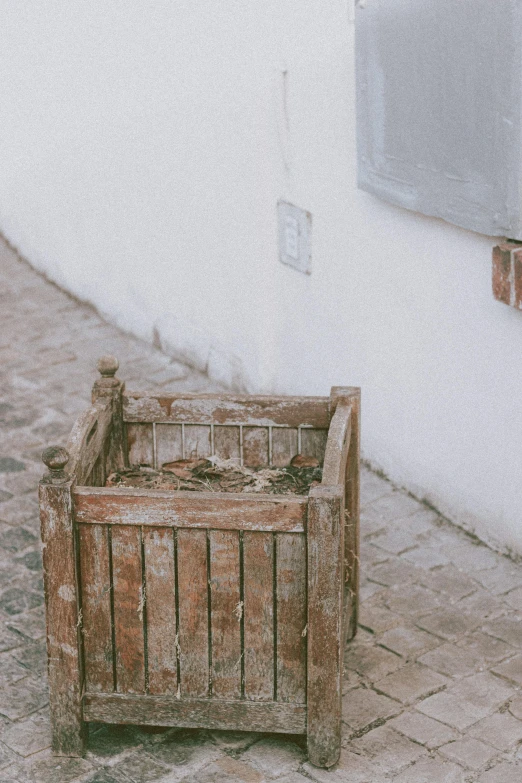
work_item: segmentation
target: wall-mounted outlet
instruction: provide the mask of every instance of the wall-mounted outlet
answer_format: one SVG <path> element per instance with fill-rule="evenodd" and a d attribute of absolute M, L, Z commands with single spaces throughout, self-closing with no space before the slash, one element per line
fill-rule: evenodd
<path fill-rule="evenodd" d="M 280 261 L 305 274 L 311 274 L 311 217 L 310 213 L 284 201 L 278 201 L 279 254 Z"/>

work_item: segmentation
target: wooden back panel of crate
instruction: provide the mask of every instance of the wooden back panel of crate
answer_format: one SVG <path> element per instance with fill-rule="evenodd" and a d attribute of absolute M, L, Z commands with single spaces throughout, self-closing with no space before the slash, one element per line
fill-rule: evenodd
<path fill-rule="evenodd" d="M 173 493 L 157 491 L 76 489 L 75 504 L 79 536 L 85 684 L 86 719 L 128 720 L 131 708 L 142 722 L 160 722 L 163 703 L 168 723 L 173 723 L 173 708 L 182 724 L 237 728 L 244 726 L 301 733 L 306 729 L 307 571 L 306 524 L 307 498 L 211 493 Z M 128 463 L 159 467 L 170 460 L 215 455 L 247 466 L 288 465 L 295 453 L 307 453 L 323 461 L 329 422 L 329 398 L 297 400 L 266 398 L 228 399 L 198 396 L 191 398 L 125 397 L 123 409 Z M 217 713 L 209 715 L 209 699 Z"/>

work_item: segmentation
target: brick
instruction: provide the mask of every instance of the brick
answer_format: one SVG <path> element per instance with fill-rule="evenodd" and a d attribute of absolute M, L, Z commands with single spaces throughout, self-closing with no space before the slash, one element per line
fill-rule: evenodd
<path fill-rule="evenodd" d="M 501 751 L 505 751 L 514 744 L 522 741 L 522 721 L 514 717 L 508 712 L 498 712 L 474 724 L 469 731 L 470 735 L 491 745 Z"/>
<path fill-rule="evenodd" d="M 445 677 L 420 664 L 413 663 L 405 666 L 397 672 L 390 674 L 375 684 L 376 689 L 397 700 L 404 704 L 410 704 L 429 695 L 445 687 L 449 680 Z"/>
<path fill-rule="evenodd" d="M 493 757 L 497 755 L 497 750 L 474 738 L 464 738 L 466 739 L 454 741 L 438 749 L 440 753 L 468 768 L 475 770 L 479 770 L 485 766 Z"/>
<path fill-rule="evenodd" d="M 354 731 L 359 731 L 368 727 L 378 721 L 382 721 L 398 714 L 401 710 L 401 705 L 386 696 L 378 694 L 369 689 L 361 688 L 356 688 L 351 690 L 343 697 L 342 706 L 342 717 L 344 722 Z"/>
<path fill-rule="evenodd" d="M 458 739 L 460 735 L 453 729 L 435 720 L 415 711 L 403 713 L 403 714 L 391 720 L 388 725 L 418 743 L 425 746 L 430 750 L 434 749 L 453 740 Z"/>

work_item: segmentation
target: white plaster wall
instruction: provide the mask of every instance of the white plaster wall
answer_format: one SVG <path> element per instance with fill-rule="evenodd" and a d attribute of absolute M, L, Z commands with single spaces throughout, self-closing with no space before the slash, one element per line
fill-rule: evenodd
<path fill-rule="evenodd" d="M 216 379 L 251 390 L 326 394 L 333 383 L 363 386 L 363 454 L 393 478 L 483 538 L 522 553 L 522 404 L 522 314 L 494 301 L 490 289 L 492 239 L 390 206 L 356 189 L 352 10 L 349 0 L 267 0 L 263 3 L 158 0 L 154 3 L 111 0 L 72 1 L 0 0 L 0 106 L 0 229 L 36 267 L 125 328 L 152 341 L 155 333 L 170 352 L 208 369 Z M 306 277 L 277 262 L 276 202 L 281 197 L 313 213 L 312 276 Z"/>

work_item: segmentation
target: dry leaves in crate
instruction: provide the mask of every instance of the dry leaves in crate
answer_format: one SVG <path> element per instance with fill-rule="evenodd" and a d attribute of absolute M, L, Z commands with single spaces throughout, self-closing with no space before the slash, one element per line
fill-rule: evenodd
<path fill-rule="evenodd" d="M 281 468 L 266 467 L 256 468 L 242 466 L 233 460 L 223 460 L 215 456 L 205 459 L 185 459 L 164 463 L 160 471 L 144 466 L 135 466 L 112 474 L 107 478 L 106 486 L 193 491 L 236 492 L 260 492 L 274 494 L 307 494 L 310 488 L 320 483 L 322 472 L 317 459 L 306 455 L 296 455 L 289 466 Z"/>

